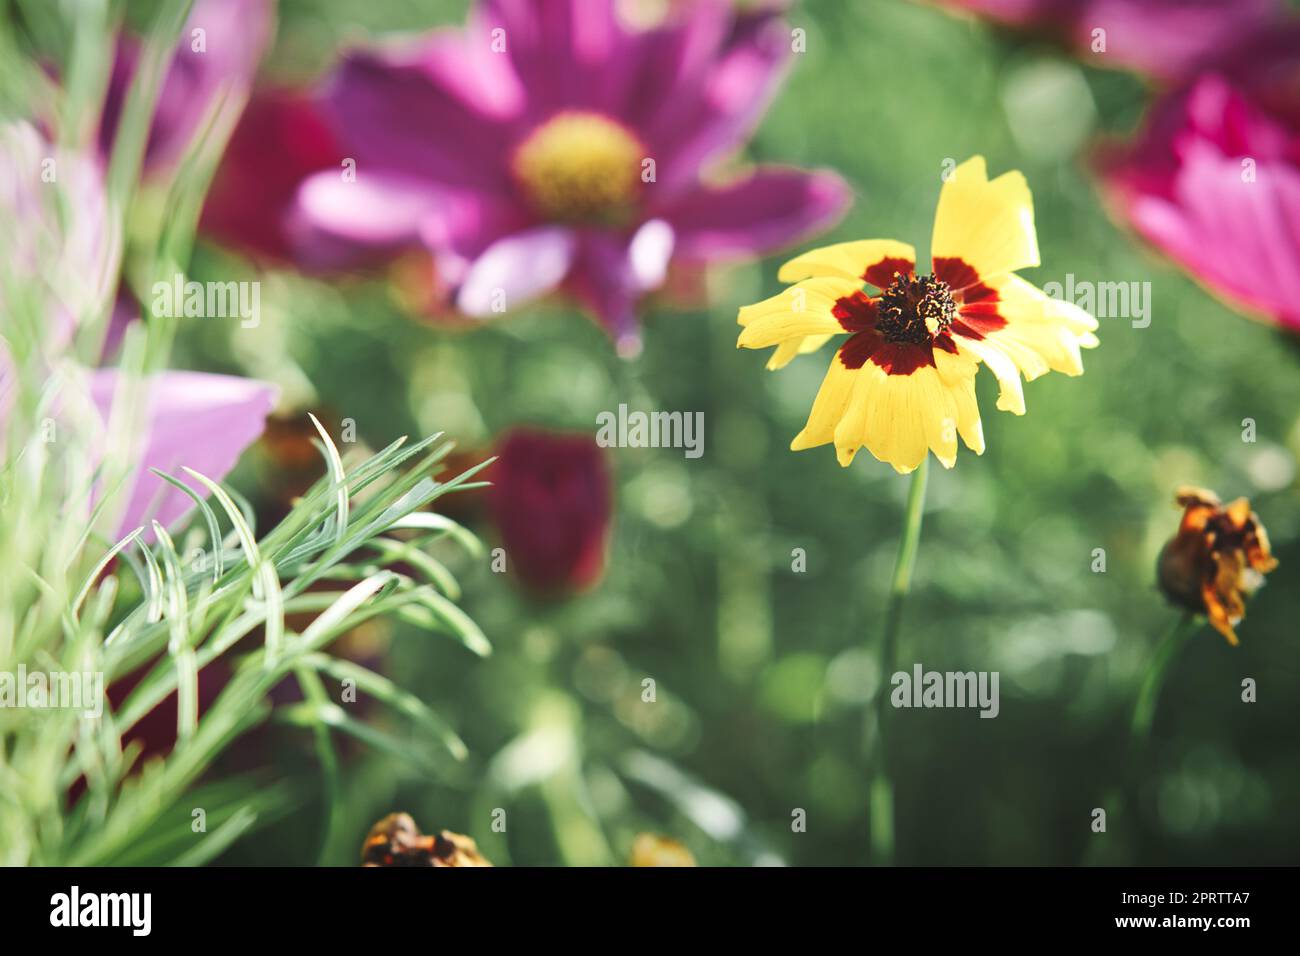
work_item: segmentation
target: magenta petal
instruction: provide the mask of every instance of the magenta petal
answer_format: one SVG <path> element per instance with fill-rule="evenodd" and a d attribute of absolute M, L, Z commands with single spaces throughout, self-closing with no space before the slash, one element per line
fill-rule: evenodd
<path fill-rule="evenodd" d="M 663 25 L 637 34 L 634 48 L 636 77 L 634 95 L 630 101 L 627 119 L 638 128 L 645 129 L 658 125 L 668 128 L 692 109 L 715 62 L 727 53 L 734 23 L 734 15 L 728 0 L 701 0 L 679 15 L 670 17 Z"/>
<path fill-rule="evenodd" d="M 330 81 L 323 100 L 325 109 L 335 122 L 348 155 L 357 160 L 359 178 L 374 170 L 395 172 L 448 186 L 503 190 L 510 186 L 507 162 L 514 131 L 510 118 L 521 107 L 519 96 L 467 99 L 466 83 L 447 83 L 444 70 L 430 67 L 429 60 L 438 62 L 439 52 L 454 48 L 457 38 L 439 35 L 419 47 L 402 51 L 356 52 L 349 54 Z M 511 79 L 500 71 L 502 58 L 496 55 L 493 75 L 484 77 L 482 83 L 498 91 Z"/>
<path fill-rule="evenodd" d="M 1189 75 L 1208 58 L 1219 52 L 1235 37 L 1276 16 L 1281 8 L 1278 0 L 1092 0 L 1077 17 L 1071 31 L 1075 46 L 1093 62 L 1102 65 L 1111 62 L 1164 79 L 1175 79 Z M 1105 30 L 1107 46 L 1104 54 L 1089 54 L 1097 29 Z"/>
<path fill-rule="evenodd" d="M 1292 130 L 1300 130 L 1300 96 L 1297 89 L 1297 64 L 1300 59 L 1300 17 L 1265 23 L 1255 31 L 1237 38 L 1232 47 L 1213 63 L 1215 70 L 1221 72 L 1257 106 Z"/>
<path fill-rule="evenodd" d="M 164 372 L 150 380 L 144 414 L 146 424 L 138 442 L 134 482 L 120 526 L 123 533 L 153 520 L 170 527 L 193 507 L 190 499 L 148 470 L 153 467 L 187 481 L 181 467 L 188 467 L 216 481 L 226 476 L 241 454 L 263 431 L 265 420 L 278 398 L 277 387 L 252 379 L 193 372 Z M 121 373 L 107 368 L 90 373 L 90 395 L 107 424 Z"/>
<path fill-rule="evenodd" d="M 446 189 L 441 191 L 436 212 L 422 221 L 419 236 L 428 249 L 436 253 L 439 273 L 447 284 L 455 286 L 463 282 L 471 264 L 500 238 L 522 232 L 535 224 L 535 218 L 515 202 L 513 197 L 473 190 Z"/>
<path fill-rule="evenodd" d="M 640 132 L 658 161 L 657 193 L 665 197 L 695 182 L 702 166 L 738 148 L 751 134 L 775 92 L 790 53 L 790 37 L 784 23 L 769 13 L 757 13 L 737 18 L 711 58 L 698 55 L 693 43 L 680 52 L 684 59 L 670 85 L 662 93 L 652 87 L 648 92 L 659 107 L 641 120 Z M 703 2 L 683 29 L 685 38 L 697 42 L 715 25 L 709 11 L 718 5 Z"/>
<path fill-rule="evenodd" d="M 614 3 L 585 0 L 485 0 L 476 10 L 472 20 L 480 43 L 487 49 L 494 42 L 505 44 L 505 52 L 528 96 L 530 116 L 538 119 L 560 108 L 610 110 L 630 78 L 628 38 L 617 17 Z"/>
<path fill-rule="evenodd" d="M 485 317 L 511 310 L 536 297 L 554 289 L 563 281 L 573 261 L 575 250 L 575 240 L 572 231 L 564 227 L 548 225 L 505 237 L 490 245 L 471 265 L 457 295 L 457 307 L 469 315 Z"/>
<path fill-rule="evenodd" d="M 673 228 L 662 220 L 650 220 L 630 236 L 592 231 L 581 235 L 579 256 L 569 283 L 570 288 L 596 315 L 610 332 L 620 353 L 627 355 L 635 354 L 640 348 L 639 326 L 636 317 L 636 303 L 646 292 L 661 286 L 675 247 Z"/>
<path fill-rule="evenodd" d="M 463 36 L 453 31 L 439 31 L 416 45 L 410 59 L 433 83 L 476 114 L 506 122 L 519 118 L 525 107 L 528 93 L 506 57 L 494 52 L 491 36 L 482 36 L 471 31 Z M 400 66 L 403 59 L 399 56 L 388 58 Z"/>
<path fill-rule="evenodd" d="M 192 139 L 211 118 L 210 111 L 219 104 L 226 110 L 241 110 L 262 55 L 271 38 L 274 24 L 274 0 L 197 0 L 183 29 L 174 56 L 167 70 L 152 121 L 145 157 L 146 169 L 155 170 L 176 162 L 188 149 Z M 108 153 L 138 65 L 139 43 L 132 37 L 123 37 L 119 43 L 104 107 L 100 133 L 102 149 Z"/>
<path fill-rule="evenodd" d="M 1243 181 L 1241 158 L 1225 154 L 1211 144 L 1201 142 L 1188 147 L 1174 184 L 1173 200 L 1152 196 L 1135 199 L 1128 212 L 1136 228 L 1206 284 L 1247 308 L 1273 315 L 1290 327 L 1300 330 L 1300 167 L 1262 160 L 1256 168 L 1254 181 Z"/>
<path fill-rule="evenodd" d="M 1117 206 L 1140 233 L 1212 289 L 1249 310 L 1265 313 L 1294 328 L 1300 328 L 1300 135 L 1261 112 L 1217 76 L 1201 78 L 1191 90 L 1160 103 L 1140 140 L 1124 154 L 1108 157 L 1102 165 L 1107 188 Z"/>
<path fill-rule="evenodd" d="M 337 268 L 364 263 L 419 241 L 422 222 L 438 207 L 439 195 L 424 182 L 400 175 L 373 172 L 345 182 L 338 170 L 327 170 L 312 175 L 303 181 L 290 212 L 286 229 L 298 260 L 314 268 Z"/>
<path fill-rule="evenodd" d="M 1275 19 L 1283 6 L 1279 0 L 940 0 L 945 6 L 977 13 L 1009 25 L 1050 33 L 1071 47 L 1084 60 L 1094 65 L 1128 68 L 1166 80 L 1183 78 L 1254 29 Z M 1095 47 L 1104 34 L 1105 50 Z"/>
<path fill-rule="evenodd" d="M 825 171 L 809 172 L 793 169 L 764 168 L 741 180 L 719 188 L 702 188 L 684 195 L 661 213 L 672 225 L 677 237 L 677 253 L 685 258 L 701 260 L 766 255 L 835 225 L 847 210 L 852 200 L 852 190 L 839 175 Z"/>

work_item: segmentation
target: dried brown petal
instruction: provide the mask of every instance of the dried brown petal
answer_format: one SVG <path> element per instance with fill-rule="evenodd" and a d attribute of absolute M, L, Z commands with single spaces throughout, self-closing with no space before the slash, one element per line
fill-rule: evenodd
<path fill-rule="evenodd" d="M 1270 551 L 1267 533 L 1246 498 L 1239 498 L 1225 507 L 1215 493 L 1192 487 L 1178 489 L 1175 501 L 1185 509 L 1177 533 L 1163 548 L 1158 561 L 1158 582 L 1166 597 L 1178 606 L 1207 615 L 1211 623 L 1233 645 L 1239 643 L 1234 628 L 1244 616 L 1246 598 L 1263 584 L 1263 576 L 1278 565 Z"/>
<path fill-rule="evenodd" d="M 487 867 L 492 865 L 479 853 L 476 843 L 472 838 L 446 830 L 434 835 L 422 835 L 411 816 L 405 813 L 394 813 L 383 818 L 372 827 L 362 848 L 362 865 L 372 867 Z"/>

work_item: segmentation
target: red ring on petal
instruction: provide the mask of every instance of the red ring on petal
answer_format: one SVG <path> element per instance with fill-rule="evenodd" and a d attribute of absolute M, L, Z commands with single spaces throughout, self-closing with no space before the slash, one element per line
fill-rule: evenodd
<path fill-rule="evenodd" d="M 895 273 L 911 274 L 915 272 L 915 262 L 903 257 L 886 257 L 878 262 L 867 267 L 861 277 L 867 282 L 883 290 L 888 288 L 892 284 Z"/>
<path fill-rule="evenodd" d="M 909 375 L 921 368 L 935 365 L 932 347 L 928 344 L 890 343 L 875 331 L 868 329 L 853 335 L 840 349 L 838 357 L 845 368 L 852 370 L 861 369 L 869 360 L 889 375 Z"/>
<path fill-rule="evenodd" d="M 859 289 L 849 296 L 838 299 L 832 309 L 832 313 L 846 331 L 857 332 L 875 327 L 878 315 L 878 302 Z"/>

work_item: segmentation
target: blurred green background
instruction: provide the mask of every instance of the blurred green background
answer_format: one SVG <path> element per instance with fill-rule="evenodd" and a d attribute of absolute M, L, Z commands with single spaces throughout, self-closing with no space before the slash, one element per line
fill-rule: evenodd
<path fill-rule="evenodd" d="M 895 236 L 926 250 L 944 162 L 983 153 L 992 173 L 1021 168 L 1033 188 L 1043 266 L 1026 274 L 1032 281 L 1149 281 L 1153 319 L 1147 329 L 1105 318 L 1081 379 L 1052 375 L 1026 386 L 1027 416 L 995 412 L 996 383 L 983 371 L 978 382 L 988 451 L 980 458 L 962 449 L 956 469 L 933 468 L 917 573 L 904 621 L 900 667 L 1001 672 L 1001 715 L 990 721 L 969 710 L 895 711 L 897 861 L 908 864 L 1071 864 L 1094 858 L 1148 864 L 1300 863 L 1297 620 L 1300 610 L 1296 457 L 1300 450 L 1300 350 L 1281 333 L 1233 313 L 1110 223 L 1084 162 L 1099 137 L 1129 134 L 1149 97 L 1135 77 L 1082 67 L 1045 48 L 918 4 L 882 2 L 797 4 L 789 19 L 807 30 L 807 47 L 750 147 L 749 159 L 838 169 L 858 194 L 848 218 L 822 241 Z M 282 383 L 290 405 L 355 419 L 360 440 L 376 449 L 398 436 L 443 430 L 473 455 L 487 455 L 495 435 L 519 422 L 593 433 L 597 413 L 619 407 L 705 412 L 705 455 L 693 461 L 670 449 L 611 449 L 617 500 L 607 575 L 590 594 L 548 603 L 524 595 L 509 578 L 448 552 L 467 590 L 463 604 L 496 646 L 486 661 L 394 623 L 365 636 L 386 671 L 435 707 L 469 743 L 467 764 L 430 772 L 400 757 L 354 749 L 345 772 L 346 806 L 329 862 L 353 863 L 368 824 L 391 810 L 407 809 L 423 827 L 469 833 L 496 864 L 624 863 L 634 834 L 647 829 L 682 839 L 703 863 L 857 864 L 867 860 L 870 703 L 882 680 L 873 661 L 908 481 L 866 455 L 842 470 L 829 449 L 790 453 L 831 353 L 799 358 L 780 374 L 764 370 L 765 354 L 735 349 L 737 306 L 778 292 L 777 259 L 710 275 L 707 304 L 647 308 L 643 356 L 622 362 L 590 319 L 557 305 L 470 328 L 410 316 L 380 281 L 329 285 L 282 272 L 265 278 L 259 329 L 212 323 L 182 330 L 175 365 L 244 371 Z M 1171 670 L 1131 805 L 1094 836 L 1090 814 L 1120 777 L 1126 728 L 1138 680 L 1156 641 L 1177 616 L 1153 589 L 1153 560 L 1179 519 L 1172 492 L 1186 482 L 1252 498 L 1282 565 L 1251 605 L 1237 649 L 1206 628 L 1192 640 Z M 386 31 L 462 23 L 466 3 L 285 0 L 277 46 L 264 67 L 269 81 L 306 82 L 327 68 L 338 45 Z M 227 853 L 226 862 L 315 863 L 321 812 L 309 733 L 285 728 L 257 740 L 276 776 L 293 780 L 304 805 Z M 273 465 L 265 451 L 248 457 L 239 481 L 255 499 L 270 500 Z M 203 247 L 194 274 L 231 278 L 228 253 Z M 466 499 L 458 515 L 495 545 L 481 507 Z M 1240 702 L 1244 677 L 1258 681 L 1258 703 Z M 792 571 L 792 549 L 805 549 L 806 573 Z M 657 701 L 642 703 L 643 679 L 656 681 Z M 794 810 L 806 810 L 807 832 L 791 832 Z M 506 832 L 493 832 L 493 809 L 506 810 Z M 1244 418 L 1256 421 L 1257 441 L 1242 441 Z M 1106 572 L 1092 572 L 1095 548 L 1105 549 Z"/>

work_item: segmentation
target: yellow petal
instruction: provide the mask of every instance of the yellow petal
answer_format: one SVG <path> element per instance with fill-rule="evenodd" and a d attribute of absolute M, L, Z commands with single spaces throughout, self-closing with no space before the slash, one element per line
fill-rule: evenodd
<path fill-rule="evenodd" d="M 838 299 L 850 295 L 859 290 L 862 284 L 861 280 L 841 277 L 818 277 L 799 282 L 770 297 L 755 304 L 741 307 L 738 313 L 738 324 L 747 327 L 757 321 L 775 316 L 794 314 L 819 313 L 829 314 Z"/>
<path fill-rule="evenodd" d="M 942 187 L 932 236 L 931 253 L 934 258 L 958 258 L 973 268 L 983 281 L 1020 269 L 1038 265 L 1040 260 L 1034 227 L 1032 197 L 1023 175 L 1017 171 L 1009 172 L 989 182 L 983 157 L 976 156 L 957 167 Z"/>
<path fill-rule="evenodd" d="M 918 377 L 918 385 L 925 391 L 924 404 L 929 408 L 938 410 L 939 414 L 925 414 L 922 419 L 927 444 L 945 468 L 952 468 L 956 461 L 958 432 L 957 428 L 958 414 L 956 399 L 944 384 L 934 368 L 919 369 L 914 375 Z"/>
<path fill-rule="evenodd" d="M 781 343 L 773 352 L 766 367 L 770 370 L 777 370 L 783 367 L 797 355 L 802 354 L 807 354 L 817 351 L 833 337 L 830 333 L 822 335 L 808 335 L 801 339 L 792 339 Z"/>
<path fill-rule="evenodd" d="M 850 464 L 863 443 L 864 429 L 869 412 L 878 407 L 879 400 L 875 387 L 884 376 L 877 367 L 869 362 L 854 372 L 853 388 L 843 416 L 834 430 L 834 439 L 838 460 L 841 466 L 846 467 Z"/>
<path fill-rule="evenodd" d="M 838 351 L 832 357 L 831 362 L 814 402 L 805 426 L 791 443 L 791 450 L 799 451 L 832 442 L 835 430 L 847 407 L 858 375 L 857 371 L 848 369 L 841 363 Z"/>
<path fill-rule="evenodd" d="M 986 340 L 975 340 L 958 337 L 959 349 L 968 351 L 986 364 L 998 380 L 1000 388 L 997 408 L 1018 415 L 1024 415 L 1026 410 L 1020 375 L 1020 369 L 1014 361 L 1000 349 Z"/>
<path fill-rule="evenodd" d="M 998 293 L 997 312 L 1006 322 L 1005 326 L 985 333 L 983 339 L 974 341 L 958 333 L 953 336 L 959 347 L 976 355 L 988 365 L 1000 382 L 1001 390 L 998 407 L 1019 414 L 1024 414 L 1024 402 L 1019 375 L 1029 382 L 1051 370 L 1076 377 L 1084 372 L 1080 349 L 1094 347 L 1099 343 L 1093 331 L 1097 326 L 1096 319 L 1073 304 L 1050 297 L 1025 280 L 1008 274 L 989 283 Z"/>
<path fill-rule="evenodd" d="M 794 312 L 767 316 L 757 320 L 743 329 L 738 339 L 738 347 L 761 348 L 780 344 L 794 340 L 800 343 L 807 336 L 829 336 L 846 331 L 835 317 L 828 312 Z"/>
<path fill-rule="evenodd" d="M 823 335 L 819 336 L 806 336 L 800 345 L 798 350 L 800 354 L 808 354 L 817 351 L 833 337 L 832 335 Z"/>
<path fill-rule="evenodd" d="M 794 451 L 834 442 L 840 465 L 848 466 L 862 447 L 903 474 L 913 471 L 931 450 L 947 468 L 955 463 L 959 435 L 975 453 L 983 453 L 983 438 L 973 381 L 979 364 L 972 356 L 935 352 L 935 366 L 924 366 L 907 375 L 891 375 L 870 361 L 853 371 L 844 367 L 837 353 L 822 384 L 805 427 L 790 445 Z"/>
<path fill-rule="evenodd" d="M 901 473 L 911 473 L 932 450 L 947 468 L 955 464 L 959 433 L 976 451 L 982 451 L 982 438 L 973 388 L 976 363 L 968 358 L 949 362 L 943 374 L 935 367 L 920 367 L 908 375 L 890 375 L 871 362 L 843 376 L 851 385 L 840 384 L 831 404 L 832 391 L 827 390 L 827 401 L 813 412 L 820 430 L 813 433 L 806 427 L 799 448 L 825 442 L 830 417 L 839 417 L 831 432 L 841 466 L 851 464 L 859 448 L 865 447 L 873 456 Z M 837 416 L 824 415 L 829 407 Z"/>
<path fill-rule="evenodd" d="M 791 339 L 781 343 L 773 351 L 766 366 L 768 370 L 778 370 L 786 365 L 800 353 L 800 348 L 807 339 Z"/>
<path fill-rule="evenodd" d="M 886 259 L 905 259 L 914 265 L 916 257 L 914 248 L 909 244 L 887 239 L 872 239 L 839 243 L 809 251 L 785 263 L 778 273 L 779 280 L 785 282 L 821 276 L 833 276 L 855 280 L 861 283 L 868 268 Z"/>
<path fill-rule="evenodd" d="M 982 455 L 985 447 L 982 425 L 974 384 L 978 363 L 971 355 L 959 353 L 955 355 L 941 350 L 935 350 L 936 367 L 941 382 L 948 390 L 955 403 L 957 415 L 957 430 L 964 443 L 978 455 Z"/>
<path fill-rule="evenodd" d="M 922 382 L 927 369 L 918 369 L 910 375 L 884 375 L 882 386 L 874 390 L 872 407 L 866 419 L 863 442 L 875 458 L 888 463 L 901 473 L 911 473 L 928 453 L 926 420 L 931 417 L 943 418 L 943 408 L 929 405 L 933 396 Z"/>
<path fill-rule="evenodd" d="M 738 339 L 738 347 L 761 348 L 793 341 L 797 353 L 805 336 L 829 336 L 845 331 L 831 311 L 839 299 L 852 294 L 860 288 L 860 282 L 839 278 L 823 277 L 803 281 L 762 302 L 739 309 L 738 322 L 744 327 Z M 796 353 L 787 352 L 781 365 Z"/>

